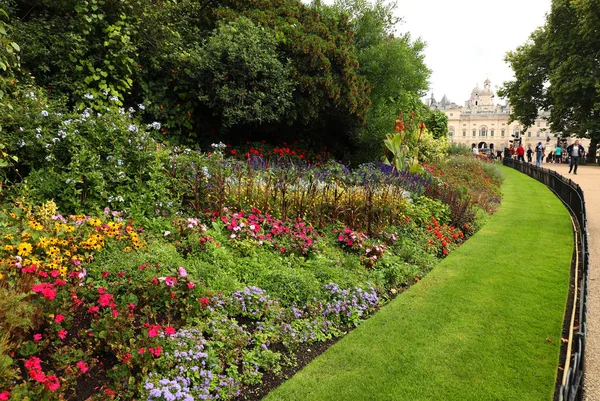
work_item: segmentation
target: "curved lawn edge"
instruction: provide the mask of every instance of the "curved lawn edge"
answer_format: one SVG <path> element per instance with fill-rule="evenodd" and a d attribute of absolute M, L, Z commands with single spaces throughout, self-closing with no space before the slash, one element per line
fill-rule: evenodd
<path fill-rule="evenodd" d="M 560 351 L 562 325 L 569 287 L 573 240 L 570 216 L 563 204 L 542 184 L 514 170 L 502 167 L 505 180 L 502 188 L 504 195 L 502 206 L 473 237 L 439 264 L 430 274 L 353 331 L 266 397 L 267 401 L 306 400 L 552 400 Z"/>

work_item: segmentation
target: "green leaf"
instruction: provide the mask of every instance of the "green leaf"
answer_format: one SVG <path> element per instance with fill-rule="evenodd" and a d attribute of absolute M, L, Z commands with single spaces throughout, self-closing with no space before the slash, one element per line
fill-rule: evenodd
<path fill-rule="evenodd" d="M 20 48 L 17 43 L 13 42 L 10 43 L 10 44 L 16 51 L 20 51 Z"/>

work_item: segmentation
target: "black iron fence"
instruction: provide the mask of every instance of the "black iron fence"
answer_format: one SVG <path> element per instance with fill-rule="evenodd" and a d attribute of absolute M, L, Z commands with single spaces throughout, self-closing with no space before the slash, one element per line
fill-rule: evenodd
<path fill-rule="evenodd" d="M 504 158 L 503 164 L 513 168 L 543 183 L 555 193 L 564 203 L 576 221 L 576 230 L 577 252 L 576 256 L 578 273 L 577 296 L 573 305 L 575 315 L 574 324 L 570 324 L 569 342 L 567 346 L 567 352 L 565 364 L 569 366 L 563 373 L 563 377 L 559 377 L 561 383 L 559 394 L 554 398 L 560 401 L 577 401 L 582 400 L 586 337 L 587 329 L 589 260 L 588 237 L 586 211 L 584 195 L 580 186 L 571 180 L 566 178 L 554 171 L 536 166 L 528 163 L 522 163 L 510 158 Z"/>

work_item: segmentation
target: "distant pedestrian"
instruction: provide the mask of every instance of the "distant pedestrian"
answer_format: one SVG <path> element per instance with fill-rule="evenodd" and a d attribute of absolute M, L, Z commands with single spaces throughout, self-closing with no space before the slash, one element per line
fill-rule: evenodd
<path fill-rule="evenodd" d="M 475 144 L 473 144 L 471 150 L 474 156 L 478 156 L 479 155 L 479 151 Z"/>
<path fill-rule="evenodd" d="M 525 162 L 524 158 L 525 150 L 521 143 L 519 145 L 516 151 L 517 156 L 517 160 L 523 162 L 523 163 Z"/>
<path fill-rule="evenodd" d="M 544 153 L 544 147 L 542 144 L 542 142 L 538 142 L 538 144 L 535 149 L 536 157 L 536 166 L 539 167 L 540 167 L 543 159 Z"/>
<path fill-rule="evenodd" d="M 528 163 L 531 163 L 532 161 L 533 150 L 531 149 L 531 145 L 528 145 L 528 148 L 526 152 L 527 156 L 527 159 Z"/>
<path fill-rule="evenodd" d="M 551 151 L 549 155 L 546 159 L 547 164 L 548 163 L 552 163 L 554 159 L 554 151 Z"/>
<path fill-rule="evenodd" d="M 515 149 L 513 145 L 511 144 L 509 147 L 509 152 L 512 159 L 515 153 Z"/>
<path fill-rule="evenodd" d="M 584 156 L 585 149 L 580 145 L 578 140 L 576 140 L 575 143 L 567 147 L 567 152 L 569 156 L 570 160 L 569 165 L 569 174 L 573 171 L 575 175 L 577 174 L 578 164 L 579 166 L 580 158 Z"/>
<path fill-rule="evenodd" d="M 562 147 L 558 146 L 557 146 L 555 150 L 555 163 L 560 164 L 562 164 Z"/>
<path fill-rule="evenodd" d="M 497 150 L 496 153 L 497 159 L 500 160 L 502 159 L 502 152 L 501 150 Z"/>

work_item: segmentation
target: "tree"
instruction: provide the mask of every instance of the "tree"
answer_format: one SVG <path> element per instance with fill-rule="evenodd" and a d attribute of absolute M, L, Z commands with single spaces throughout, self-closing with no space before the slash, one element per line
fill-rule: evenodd
<path fill-rule="evenodd" d="M 373 3 L 367 0 L 335 0 L 332 10 L 342 15 L 347 15 L 354 34 L 354 42 L 356 49 L 360 75 L 364 77 L 371 87 L 369 95 L 371 106 L 366 115 L 365 124 L 356 130 L 355 135 L 362 151 L 358 156 L 359 160 L 371 160 L 380 158 L 384 150 L 383 143 L 400 111 L 411 112 L 421 108 L 419 98 L 423 96 L 428 87 L 428 79 L 431 73 L 424 61 L 425 44 L 420 38 L 413 41 L 409 33 L 397 37 L 394 31 L 399 19 L 394 16 L 396 5 L 395 1 L 387 4 L 381 0 L 377 0 Z"/>
<path fill-rule="evenodd" d="M 539 110 L 545 110 L 550 112 L 549 120 L 551 129 L 556 132 L 562 132 L 564 136 L 574 134 L 591 138 L 589 156 L 595 156 L 597 143 L 600 139 L 600 67 L 597 62 L 597 55 L 600 51 L 600 32 L 596 29 L 599 21 L 597 1 L 585 1 L 553 0 L 551 10 L 543 27 L 532 33 L 529 41 L 515 51 L 507 53 L 506 60 L 515 71 L 515 80 L 504 83 L 503 87 L 499 94 L 508 98 L 513 107 L 511 118 L 520 120 L 525 125 L 531 125 Z"/>
<path fill-rule="evenodd" d="M 293 85 L 290 79 L 290 63 L 282 63 L 278 58 L 274 36 L 268 29 L 254 25 L 249 19 L 241 16 L 238 20 L 221 24 L 199 50 L 194 63 L 196 67 L 190 74 L 198 84 L 200 101 L 209 106 L 213 113 L 219 115 L 224 127 L 230 127 L 241 124 L 271 122 L 279 122 L 291 104 Z"/>

